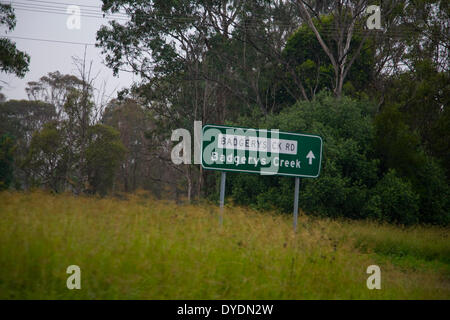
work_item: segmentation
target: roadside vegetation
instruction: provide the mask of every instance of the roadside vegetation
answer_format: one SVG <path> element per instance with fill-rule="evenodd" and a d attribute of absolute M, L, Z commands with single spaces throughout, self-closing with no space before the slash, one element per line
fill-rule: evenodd
<path fill-rule="evenodd" d="M 6 192 L 0 193 L 0 299 L 450 299 L 450 247 L 448 228 L 423 226 L 403 227 L 367 221 L 357 221 L 312 217 L 304 214 L 300 216 L 298 234 L 293 233 L 291 216 L 269 212 L 259 212 L 239 206 L 225 207 L 223 226 L 219 226 L 218 209 L 215 204 L 179 205 L 170 201 L 154 200 L 145 193 L 131 194 L 120 200 L 116 198 L 76 197 L 70 194 L 53 195 L 39 191 L 28 193 Z M 81 290 L 68 290 L 66 268 L 71 265 L 78 265 L 81 269 Z M 368 290 L 366 268 L 374 264 L 381 268 L 381 290 Z"/>

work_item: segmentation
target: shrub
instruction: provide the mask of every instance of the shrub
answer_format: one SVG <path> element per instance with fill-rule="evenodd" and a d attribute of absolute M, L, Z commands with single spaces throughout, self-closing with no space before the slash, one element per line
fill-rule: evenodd
<path fill-rule="evenodd" d="M 8 189 L 13 179 L 13 155 L 15 147 L 14 146 L 14 139 L 8 134 L 4 134 L 0 136 L 0 190 Z"/>
<path fill-rule="evenodd" d="M 367 217 L 383 220 L 389 222 L 410 225 L 419 221 L 419 196 L 414 191 L 411 183 L 398 177 L 395 170 L 391 169 L 378 183 L 371 193 L 372 194 L 363 211 Z"/>
<path fill-rule="evenodd" d="M 431 224 L 446 225 L 450 223 L 450 188 L 446 181 L 444 169 L 433 158 L 427 158 L 426 164 L 417 171 L 417 181 L 415 188 L 420 198 L 420 221 Z"/>
<path fill-rule="evenodd" d="M 321 175 L 316 179 L 301 178 L 299 207 L 309 214 L 331 217 L 344 217 L 356 219 L 369 218 L 407 225 L 419 222 L 444 225 L 450 222 L 450 191 L 442 165 L 421 151 L 419 138 L 402 122 L 398 110 L 391 108 L 383 112 L 375 118 L 374 105 L 367 101 L 359 101 L 345 97 L 338 99 L 321 92 L 312 102 L 300 102 L 280 113 L 258 118 L 254 117 L 243 119 L 235 125 L 275 129 L 291 132 L 319 134 L 323 139 L 323 154 Z M 294 192 L 294 179 L 290 177 L 267 177 L 250 174 L 233 174 L 227 182 L 228 191 L 237 204 L 248 205 L 260 210 L 275 209 L 285 212 L 292 212 Z"/>
<path fill-rule="evenodd" d="M 361 211 L 367 199 L 368 189 L 375 185 L 378 179 L 378 161 L 371 158 L 374 135 L 372 116 L 374 108 L 372 104 L 364 101 L 358 101 L 344 97 L 338 100 L 322 92 L 313 102 L 300 102 L 276 115 L 267 116 L 259 123 L 248 119 L 241 122 L 248 126 L 276 129 L 283 131 L 319 134 L 323 139 L 323 155 L 321 176 L 317 179 L 301 179 L 299 206 L 308 213 L 332 217 L 343 216 L 355 218 L 361 217 Z M 256 175 L 249 175 L 239 174 L 230 179 L 233 188 L 231 193 L 236 203 L 250 205 L 258 209 L 270 209 L 277 208 L 285 212 L 292 212 L 294 192 L 294 179 L 290 177 L 264 177 Z"/>

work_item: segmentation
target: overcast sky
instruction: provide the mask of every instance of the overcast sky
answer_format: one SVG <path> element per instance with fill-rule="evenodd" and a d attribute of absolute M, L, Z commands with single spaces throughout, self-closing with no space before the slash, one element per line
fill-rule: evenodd
<path fill-rule="evenodd" d="M 107 24 L 108 19 L 97 17 L 101 15 L 101 0 L 48 0 L 44 1 L 26 0 L 0 0 L 1 3 L 11 3 L 15 9 L 17 24 L 14 30 L 5 35 L 10 36 L 94 44 L 97 31 L 102 24 Z M 81 44 L 75 44 L 39 41 L 13 38 L 16 43 L 18 49 L 30 54 L 31 60 L 28 73 L 21 79 L 15 76 L 0 73 L 0 80 L 6 81 L 7 85 L 2 83 L 2 93 L 6 95 L 7 99 L 27 99 L 25 88 L 27 82 L 37 80 L 49 72 L 58 70 L 62 73 L 77 73 L 72 61 L 72 56 L 83 57 L 85 46 Z M 133 75 L 125 72 L 120 73 L 118 78 L 113 76 L 111 70 L 103 64 L 104 57 L 100 54 L 100 49 L 92 46 L 87 46 L 87 60 L 93 60 L 93 70 L 100 73 L 97 81 L 99 86 L 103 80 L 107 80 L 107 93 L 111 94 L 114 90 L 130 86 L 134 79 Z M 69 29 L 66 22 L 71 16 L 65 12 L 69 4 L 78 5 L 81 11 L 80 29 Z M 5 34 L 6 27 L 0 28 L 1 36 Z"/>

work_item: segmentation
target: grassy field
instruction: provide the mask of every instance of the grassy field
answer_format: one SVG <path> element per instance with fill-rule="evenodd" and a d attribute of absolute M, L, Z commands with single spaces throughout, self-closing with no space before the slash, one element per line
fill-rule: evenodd
<path fill-rule="evenodd" d="M 298 234 L 293 234 L 291 216 L 256 212 L 245 208 L 226 207 L 223 226 L 218 225 L 218 207 L 210 205 L 177 205 L 171 202 L 152 200 L 141 194 L 130 196 L 127 200 L 78 197 L 67 195 L 53 196 L 42 192 L 26 193 L 1 192 L 0 197 L 0 299 L 450 299 L 450 252 L 449 229 L 430 227 L 403 228 L 366 222 L 314 219 L 301 214 Z M 368 290 L 366 268 L 374 263 L 381 268 L 381 290 Z M 68 290 L 66 268 L 70 265 L 78 265 L 81 269 L 81 290 Z"/>

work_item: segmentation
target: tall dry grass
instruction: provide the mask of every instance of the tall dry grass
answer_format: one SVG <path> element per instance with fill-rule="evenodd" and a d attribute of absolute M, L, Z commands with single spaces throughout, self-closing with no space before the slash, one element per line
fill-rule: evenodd
<path fill-rule="evenodd" d="M 0 299 L 450 299 L 450 245 L 448 239 L 449 229 L 426 227 L 418 227 L 407 229 L 367 222 L 337 221 L 300 216 L 298 233 L 293 233 L 291 216 L 256 212 L 245 208 L 227 207 L 224 214 L 224 223 L 220 227 L 217 207 L 213 205 L 177 205 L 171 202 L 153 200 L 142 194 L 132 195 L 126 200 L 77 197 L 70 195 L 50 195 L 42 192 L 24 193 L 2 192 L 0 196 Z M 381 267 L 382 290 L 368 290 L 366 269 L 372 263 Z M 81 269 L 81 290 L 68 290 L 66 268 L 70 265 L 78 265 Z"/>

